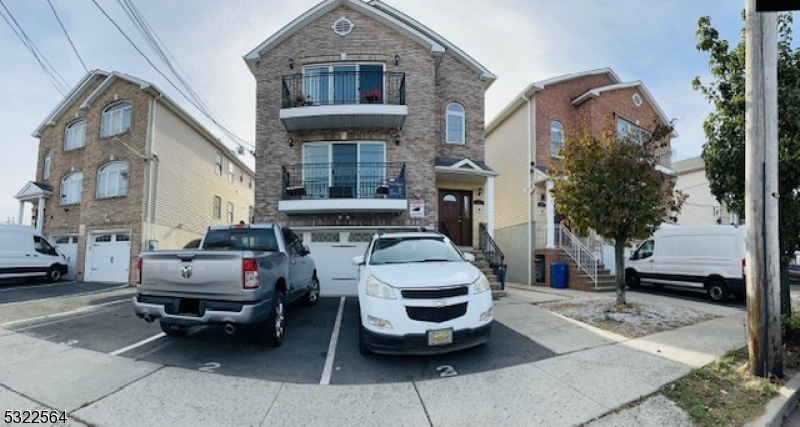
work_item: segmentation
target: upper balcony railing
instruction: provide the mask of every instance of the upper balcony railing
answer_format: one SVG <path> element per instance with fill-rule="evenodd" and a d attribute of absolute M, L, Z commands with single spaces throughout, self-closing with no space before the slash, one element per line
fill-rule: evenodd
<path fill-rule="evenodd" d="M 288 165 L 282 167 L 282 200 L 331 199 L 345 198 L 358 199 L 405 199 L 405 164 L 399 163 L 366 162 L 356 163 L 323 163 Z"/>
<path fill-rule="evenodd" d="M 405 105 L 405 73 L 376 71 L 342 71 L 324 72 L 319 71 L 302 74 L 286 75 L 282 76 L 282 108 L 289 108 L 305 106 L 329 105 L 376 104 L 399 105 Z"/>

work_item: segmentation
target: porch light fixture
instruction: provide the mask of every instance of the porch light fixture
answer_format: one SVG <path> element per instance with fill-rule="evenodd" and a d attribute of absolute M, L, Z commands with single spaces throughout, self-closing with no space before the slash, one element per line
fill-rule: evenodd
<path fill-rule="evenodd" d="M 394 57 L 394 61 L 396 66 L 399 66 L 400 59 L 399 55 L 396 54 Z"/>
<path fill-rule="evenodd" d="M 293 58 L 289 58 L 288 64 L 290 69 L 294 69 L 294 67 L 295 63 Z"/>
<path fill-rule="evenodd" d="M 399 145 L 400 143 L 400 137 L 398 133 L 396 136 L 395 134 L 395 140 L 394 138 L 395 144 L 395 145 Z"/>
<path fill-rule="evenodd" d="M 480 197 L 482 194 L 482 187 L 479 187 L 477 191 L 477 195 Z"/>
<path fill-rule="evenodd" d="M 288 141 L 289 148 L 290 147 L 294 147 L 294 143 L 293 138 L 290 137 Z"/>

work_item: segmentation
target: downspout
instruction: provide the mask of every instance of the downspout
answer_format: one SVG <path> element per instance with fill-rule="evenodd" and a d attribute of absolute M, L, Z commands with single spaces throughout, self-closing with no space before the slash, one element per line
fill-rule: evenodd
<path fill-rule="evenodd" d="M 529 169 L 526 193 L 527 205 L 527 231 L 528 243 L 526 251 L 528 260 L 527 264 L 528 276 L 527 284 L 533 284 L 532 269 L 532 251 L 533 247 L 532 234 L 532 195 L 533 191 L 532 186 L 533 166 L 531 166 L 533 162 L 532 141 L 532 131 L 531 127 L 532 123 L 532 105 L 531 98 L 526 96 L 523 92 L 522 97 L 527 103 L 527 139 L 528 161 L 527 166 Z"/>
<path fill-rule="evenodd" d="M 145 214 L 145 241 L 143 247 L 147 250 L 151 249 L 150 246 L 153 236 L 154 189 L 155 171 L 155 157 L 153 153 L 154 141 L 154 133 L 155 113 L 157 102 L 163 95 L 163 93 L 159 93 L 158 97 L 151 98 L 151 105 L 149 122 L 147 148 L 148 176 L 146 193 L 147 207 Z"/>

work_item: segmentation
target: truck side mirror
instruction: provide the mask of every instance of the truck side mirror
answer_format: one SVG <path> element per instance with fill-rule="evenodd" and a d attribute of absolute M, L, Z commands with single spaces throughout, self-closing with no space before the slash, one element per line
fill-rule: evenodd
<path fill-rule="evenodd" d="M 306 255 L 310 254 L 310 250 L 308 245 L 304 245 L 303 247 L 303 251 L 304 255 Z"/>

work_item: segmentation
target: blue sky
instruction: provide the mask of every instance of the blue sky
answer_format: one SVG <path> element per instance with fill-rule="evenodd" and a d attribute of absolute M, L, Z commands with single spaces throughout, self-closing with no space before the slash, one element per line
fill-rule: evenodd
<path fill-rule="evenodd" d="M 744 1 L 696 0 L 649 1 L 635 0 L 435 0 L 383 0 L 390 5 L 417 19 L 468 53 L 499 77 L 486 94 L 486 117 L 487 123 L 529 83 L 565 74 L 606 67 L 612 68 L 623 81 L 642 80 L 669 118 L 675 118 L 679 138 L 673 140 L 676 161 L 700 154 L 704 140 L 701 123 L 711 110 L 701 94 L 691 89 L 691 81 L 696 75 L 709 82 L 708 56 L 696 50 L 695 32 L 698 18 L 707 14 L 723 37 L 735 44 L 743 24 L 740 15 Z M 318 0 L 238 0 L 234 2 L 211 0 L 132 0 L 220 119 L 237 135 L 254 143 L 255 119 L 255 81 L 241 57 L 300 14 L 317 4 Z M 0 20 L 0 51 L 4 56 L 0 70 L 0 198 L 0 223 L 17 216 L 19 203 L 12 197 L 35 176 L 38 140 L 30 135 L 62 98 L 29 52 L 4 20 Z M 225 134 L 185 100 L 136 52 L 90 0 L 51 0 L 63 23 L 88 68 L 123 72 L 155 83 L 223 140 Z M 2 0 L 32 41 L 71 87 L 86 73 L 59 26 L 46 0 Z M 116 0 L 96 0 L 149 57 L 155 58 Z M 30 222 L 29 208 L 23 221 Z"/>

